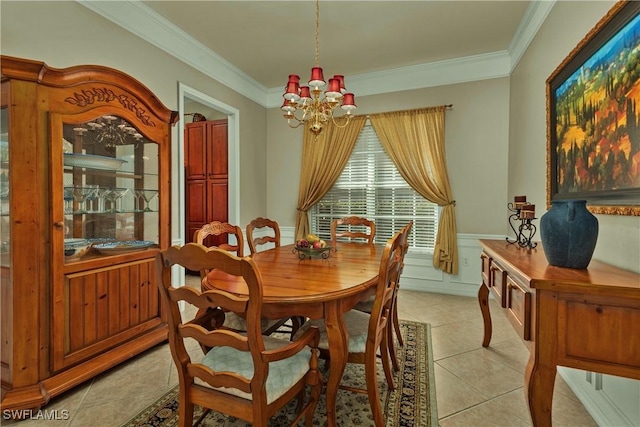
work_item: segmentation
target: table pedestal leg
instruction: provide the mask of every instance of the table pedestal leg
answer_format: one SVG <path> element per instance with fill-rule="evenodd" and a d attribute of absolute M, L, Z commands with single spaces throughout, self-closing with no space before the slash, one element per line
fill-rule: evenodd
<path fill-rule="evenodd" d="M 348 335 L 345 324 L 339 301 L 328 303 L 325 307 L 325 317 L 324 317 L 328 340 L 330 363 L 329 379 L 327 379 L 326 398 L 327 418 L 327 425 L 331 427 L 337 426 L 336 409 L 337 392 L 346 366 L 348 355 Z"/>

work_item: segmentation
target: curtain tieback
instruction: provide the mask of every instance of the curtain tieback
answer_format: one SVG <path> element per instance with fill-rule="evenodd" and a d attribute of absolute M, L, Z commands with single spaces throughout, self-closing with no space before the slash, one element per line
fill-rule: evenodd
<path fill-rule="evenodd" d="M 452 201 L 451 201 L 445 205 L 443 206 L 449 206 L 453 205 L 455 208 L 456 204 L 456 201 L 454 200 Z"/>

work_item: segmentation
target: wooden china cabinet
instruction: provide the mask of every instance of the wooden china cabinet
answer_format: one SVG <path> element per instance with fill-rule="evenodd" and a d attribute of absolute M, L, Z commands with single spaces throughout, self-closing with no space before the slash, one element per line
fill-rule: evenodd
<path fill-rule="evenodd" d="M 42 407 L 53 397 L 167 339 L 167 325 L 159 300 L 154 267 L 155 255 L 170 245 L 170 171 L 171 127 L 178 119 L 177 113 L 168 109 L 141 83 L 120 71 L 100 66 L 79 66 L 63 69 L 49 68 L 42 62 L 1 56 L 0 203 L 1 356 L 2 410 L 36 409 Z"/>

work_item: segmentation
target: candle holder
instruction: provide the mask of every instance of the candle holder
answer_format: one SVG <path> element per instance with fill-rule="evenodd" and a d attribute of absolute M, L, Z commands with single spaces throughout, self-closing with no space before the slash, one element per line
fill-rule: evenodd
<path fill-rule="evenodd" d="M 507 207 L 511 213 L 508 218 L 509 225 L 517 237 L 513 241 L 507 236 L 506 241 L 510 244 L 517 244 L 523 248 L 534 248 L 537 246 L 537 242 L 532 241 L 537 229 L 537 227 L 531 222 L 535 219 L 535 206 L 527 202 L 518 201 L 514 202 L 509 202 Z"/>

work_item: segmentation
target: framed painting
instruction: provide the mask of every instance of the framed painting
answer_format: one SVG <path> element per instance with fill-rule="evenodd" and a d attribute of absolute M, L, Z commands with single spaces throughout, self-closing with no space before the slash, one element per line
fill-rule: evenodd
<path fill-rule="evenodd" d="M 578 199 L 586 200 L 590 211 L 601 214 L 640 215 L 640 1 L 621 1 L 616 4 L 585 37 L 549 77 L 546 82 L 547 96 L 547 205 L 556 200 Z"/>

